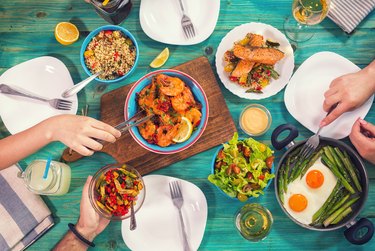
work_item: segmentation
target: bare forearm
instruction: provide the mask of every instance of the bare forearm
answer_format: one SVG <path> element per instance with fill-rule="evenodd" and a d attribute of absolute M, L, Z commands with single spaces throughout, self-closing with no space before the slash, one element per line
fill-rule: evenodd
<path fill-rule="evenodd" d="M 45 122 L 41 122 L 31 128 L 16 134 L 0 140 L 0 170 L 5 168 L 17 162 L 31 154 L 35 152 L 39 149 L 51 142 L 51 136 L 49 135 L 47 126 Z"/>
<path fill-rule="evenodd" d="M 372 92 L 375 93 L 375 60 L 374 60 L 366 67 L 363 70 L 368 77 L 367 78 L 372 89 Z"/>
<path fill-rule="evenodd" d="M 67 233 L 61 241 L 55 246 L 53 250 L 56 251 L 63 251 L 67 250 L 72 251 L 80 251 L 87 250 L 88 248 L 88 246 L 81 241 L 70 231 L 67 232 Z"/>

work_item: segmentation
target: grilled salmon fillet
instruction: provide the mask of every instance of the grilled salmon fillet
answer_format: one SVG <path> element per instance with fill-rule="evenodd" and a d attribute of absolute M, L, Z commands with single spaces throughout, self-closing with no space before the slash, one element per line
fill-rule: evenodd
<path fill-rule="evenodd" d="M 247 75 L 252 69 L 255 64 L 255 62 L 250 61 L 242 59 L 238 62 L 238 63 L 233 71 L 232 70 L 231 76 L 236 77 L 240 77 L 244 75 Z M 251 46 L 259 47 L 263 46 L 264 42 L 264 39 L 262 35 L 255 34 L 251 33 L 248 33 L 247 36 L 249 39 L 249 40 L 248 44 Z"/>
<path fill-rule="evenodd" d="M 262 35 L 252 33 L 248 33 L 247 36 L 250 40 L 248 44 L 248 45 L 252 46 L 259 47 L 263 46 L 264 42 L 264 39 Z"/>
<path fill-rule="evenodd" d="M 247 75 L 252 69 L 255 63 L 247 60 L 240 60 L 233 71 L 232 70 L 231 76 L 236 77 L 240 77 L 244 75 Z"/>
<path fill-rule="evenodd" d="M 236 44 L 233 49 L 233 52 L 236 57 L 246 60 L 258 63 L 268 64 L 269 65 L 273 65 L 284 57 L 284 53 L 278 49 L 261 47 L 247 47 L 240 45 Z"/>

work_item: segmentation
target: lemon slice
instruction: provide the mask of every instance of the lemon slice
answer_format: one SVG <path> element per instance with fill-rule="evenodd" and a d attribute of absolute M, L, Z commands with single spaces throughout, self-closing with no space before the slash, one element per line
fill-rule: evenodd
<path fill-rule="evenodd" d="M 73 24 L 69 22 L 61 22 L 56 25 L 54 32 L 55 37 L 58 42 L 64 45 L 69 45 L 73 43 L 78 40 L 79 36 L 79 31 L 77 27 Z"/>
<path fill-rule="evenodd" d="M 150 64 L 150 67 L 154 68 L 158 68 L 165 64 L 169 57 L 169 50 L 167 46 Z"/>
<path fill-rule="evenodd" d="M 185 118 L 187 117 L 183 117 L 182 116 L 181 121 L 177 134 L 172 140 L 177 143 L 180 143 L 185 141 L 189 139 L 191 135 L 193 130 L 193 126 L 189 119 Z"/>

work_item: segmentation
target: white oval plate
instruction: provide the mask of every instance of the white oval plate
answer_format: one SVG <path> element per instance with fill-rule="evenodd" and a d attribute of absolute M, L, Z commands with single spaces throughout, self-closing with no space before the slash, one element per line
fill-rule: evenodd
<path fill-rule="evenodd" d="M 186 39 L 183 32 L 181 24 L 182 14 L 178 0 L 142 0 L 140 6 L 140 21 L 143 31 L 152 39 L 166 44 L 183 45 L 190 45 L 197 44 L 207 39 L 211 35 L 215 28 L 218 19 L 220 8 L 220 0 L 183 0 L 183 3 L 187 16 L 189 16 L 194 26 L 195 32 L 195 37 Z"/>
<path fill-rule="evenodd" d="M 146 190 L 146 195 L 144 203 L 140 209 L 136 214 L 137 226 L 136 230 L 130 231 L 130 220 L 129 218 L 122 221 L 122 236 L 127 246 L 133 251 L 150 250 L 176 251 L 183 250 L 183 242 L 178 212 L 178 209 L 174 206 L 170 195 L 169 182 L 173 180 L 179 180 L 181 183 L 181 189 L 184 200 L 182 211 L 189 243 L 192 250 L 198 250 L 204 234 L 207 218 L 207 201 L 202 191 L 195 185 L 187 181 L 168 176 L 156 175 L 148 175 L 143 177 Z"/>
<path fill-rule="evenodd" d="M 64 63 L 56 58 L 48 56 L 43 56 L 19 64 L 5 71 L 0 77 L 0 83 L 7 84 L 39 95 L 48 98 L 62 98 L 61 95 L 64 90 L 73 86 L 74 84 L 69 72 Z M 0 115 L 5 126 L 11 134 L 15 134 L 29 128 L 46 119 L 55 115 L 64 114 L 76 114 L 78 106 L 77 94 L 67 99 L 73 101 L 72 109 L 67 111 L 63 110 L 58 110 L 50 106 L 47 102 L 43 102 L 23 97 L 4 94 L 0 94 Z"/>
<path fill-rule="evenodd" d="M 294 54 L 291 46 L 284 34 L 277 29 L 270 25 L 252 22 L 251 23 L 243 24 L 234 28 L 224 36 L 218 47 L 216 54 L 216 69 L 221 81 L 227 89 L 236 95 L 242 98 L 255 100 L 267 98 L 276 94 L 285 87 L 293 73 L 294 65 Z M 269 85 L 263 89 L 263 94 L 251 93 L 246 93 L 247 88 L 242 87 L 238 84 L 229 80 L 229 75 L 224 70 L 225 64 L 223 57 L 225 52 L 233 47 L 234 43 L 244 38 L 247 33 L 253 33 L 263 35 L 265 39 L 269 39 L 280 43 L 279 49 L 286 54 L 282 60 L 275 64 L 275 69 L 280 75 L 279 79 L 276 80 L 272 79 Z"/>
<path fill-rule="evenodd" d="M 319 52 L 305 60 L 294 74 L 286 88 L 284 96 L 284 101 L 288 111 L 293 117 L 309 130 L 314 133 L 318 130 L 320 122 L 326 115 L 326 113 L 323 109 L 324 93 L 327 91 L 332 80 L 342 75 L 359 71 L 360 68 L 347 59 L 333 52 Z M 362 106 L 352 111 L 342 115 L 332 123 L 322 129 L 320 135 L 336 139 L 341 139 L 349 135 L 353 124 L 358 117 L 364 118 L 370 109 L 374 99 L 374 95 L 368 100 Z"/>

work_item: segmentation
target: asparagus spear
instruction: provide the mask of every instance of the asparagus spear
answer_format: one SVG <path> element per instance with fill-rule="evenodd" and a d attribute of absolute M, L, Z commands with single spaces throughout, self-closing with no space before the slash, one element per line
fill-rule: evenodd
<path fill-rule="evenodd" d="M 325 212 L 328 206 L 331 205 L 334 199 L 340 190 L 341 186 L 342 185 L 338 182 L 337 181 L 336 185 L 327 199 L 318 211 L 313 215 L 312 220 L 313 223 Z"/>
<path fill-rule="evenodd" d="M 340 149 L 336 147 L 335 150 L 337 154 L 342 161 L 345 167 L 349 173 L 354 183 L 354 184 L 359 192 L 362 192 L 362 188 L 359 181 L 358 177 L 355 171 L 352 163 L 349 156 L 347 157 L 346 158 L 347 154 L 344 156 L 344 155 L 340 150 Z M 345 150 L 344 153 L 346 153 Z"/>
<path fill-rule="evenodd" d="M 350 194 L 346 194 L 339 202 L 335 204 L 335 206 L 328 210 L 327 215 L 330 215 L 343 205 L 349 198 L 350 196 Z"/>
<path fill-rule="evenodd" d="M 351 185 L 349 183 L 338 170 L 335 164 L 331 163 L 327 156 L 324 154 L 323 156 L 322 154 L 322 159 L 323 163 L 327 165 L 327 166 L 339 180 L 350 193 L 353 194 L 355 193 L 355 191 Z"/>
<path fill-rule="evenodd" d="M 292 158 L 288 157 L 285 168 L 283 178 L 284 179 L 283 183 L 284 187 L 284 191 L 285 193 L 287 192 L 288 178 L 289 173 L 290 169 L 290 165 L 291 159 Z"/>
<path fill-rule="evenodd" d="M 279 169 L 278 184 L 278 191 L 279 199 L 280 199 L 283 204 L 284 202 L 284 190 L 283 192 L 284 184 L 284 177 L 285 167 L 286 166 L 282 165 L 280 171 Z"/>
<path fill-rule="evenodd" d="M 332 201 L 322 213 L 318 219 L 313 223 L 321 225 L 327 217 L 333 213 L 337 208 L 334 210 L 332 210 L 338 203 L 342 203 L 341 202 L 346 195 L 348 195 L 347 199 L 350 196 L 345 188 L 340 184 L 340 189 Z M 345 200 L 344 201 L 345 203 Z"/>
<path fill-rule="evenodd" d="M 329 225 L 341 214 L 349 207 L 354 203 L 361 197 L 358 196 L 356 197 L 355 197 L 344 204 L 343 207 L 342 207 L 337 210 L 324 221 L 323 224 L 326 228 Z"/>
<path fill-rule="evenodd" d="M 336 224 L 338 223 L 345 217 L 350 213 L 352 212 L 352 208 L 350 207 L 349 207 L 345 210 L 333 220 L 331 224 Z"/>
<path fill-rule="evenodd" d="M 328 148 L 332 155 L 338 171 L 341 173 L 348 182 L 351 182 L 351 179 L 343 163 L 336 153 L 336 152 L 333 147 L 329 146 L 328 147 Z"/>

